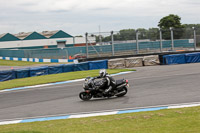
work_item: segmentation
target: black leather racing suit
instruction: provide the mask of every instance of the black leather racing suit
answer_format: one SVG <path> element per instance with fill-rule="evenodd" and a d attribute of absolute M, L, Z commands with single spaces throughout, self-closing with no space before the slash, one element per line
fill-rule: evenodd
<path fill-rule="evenodd" d="M 116 82 L 114 79 L 114 77 L 113 79 L 110 75 L 106 74 L 106 76 L 102 77 L 99 76 L 94 78 L 97 79 L 102 78 L 101 83 L 99 87 L 100 89 L 104 89 L 104 93 L 106 93 L 110 92 L 113 88 L 114 86 L 115 88 Z"/>

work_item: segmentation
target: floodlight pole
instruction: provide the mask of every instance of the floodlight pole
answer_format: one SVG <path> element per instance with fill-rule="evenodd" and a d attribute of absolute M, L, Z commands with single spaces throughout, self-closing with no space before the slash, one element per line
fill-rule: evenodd
<path fill-rule="evenodd" d="M 113 57 L 115 53 L 114 48 L 114 40 L 113 31 L 111 31 L 111 38 L 112 50 L 112 55 Z"/>
<path fill-rule="evenodd" d="M 86 39 L 86 56 L 88 59 L 88 33 L 86 31 L 85 35 Z"/>
<path fill-rule="evenodd" d="M 171 43 L 172 51 L 174 51 L 174 40 L 173 33 L 173 29 L 174 28 L 170 27 L 171 35 Z"/>

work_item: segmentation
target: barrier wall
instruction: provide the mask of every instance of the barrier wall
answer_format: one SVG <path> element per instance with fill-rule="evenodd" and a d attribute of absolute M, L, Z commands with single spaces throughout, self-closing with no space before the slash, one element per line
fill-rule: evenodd
<path fill-rule="evenodd" d="M 63 73 L 67 72 L 80 71 L 90 70 L 97 69 L 105 69 L 109 68 L 107 66 L 108 61 L 106 60 L 101 60 L 99 61 L 94 61 L 86 62 L 75 64 L 63 64 L 51 66 L 33 67 L 21 69 L 17 69 L 9 71 L 0 71 L 0 81 L 12 80 L 13 79 L 22 78 L 38 76 L 52 74 Z"/>
<path fill-rule="evenodd" d="M 121 68 L 125 68 L 125 59 L 123 58 L 119 58 L 117 59 L 112 59 L 108 61 L 108 68 L 111 69 Z"/>
<path fill-rule="evenodd" d="M 75 64 L 64 64 L 63 67 L 63 72 L 73 72 L 74 70 L 74 68 Z"/>
<path fill-rule="evenodd" d="M 62 63 L 61 65 L 53 66 L 48 66 L 48 74 L 56 74 L 64 72 L 63 71 L 63 67 L 64 65 Z"/>
<path fill-rule="evenodd" d="M 176 54 L 174 55 L 167 55 L 163 56 L 165 64 L 169 64 L 167 65 L 174 64 L 185 64 L 186 62 L 185 58 L 185 54 Z"/>
<path fill-rule="evenodd" d="M 15 71 L 11 70 L 7 71 L 0 71 L 0 81 L 2 81 L 11 80 L 16 78 Z"/>
<path fill-rule="evenodd" d="M 147 56 L 145 57 L 138 57 L 123 59 L 102 60 L 98 61 L 92 61 L 75 64 L 64 64 L 52 66 L 35 67 L 31 68 L 20 69 L 7 71 L 0 71 L 0 81 L 13 80 L 11 79 L 22 78 L 44 75 L 61 73 L 68 72 L 79 71 L 88 70 L 101 69 L 105 69 L 110 68 L 108 69 L 119 68 L 132 67 L 141 66 L 156 65 L 160 64 L 160 61 L 158 60 L 158 56 Z M 200 62 L 200 52 L 196 53 L 193 53 L 165 55 L 163 56 L 161 64 L 167 64 L 165 65 L 176 64 L 192 63 L 196 63 Z"/>
<path fill-rule="evenodd" d="M 44 67 L 46 66 L 42 67 L 38 67 L 30 68 L 30 77 L 36 76 L 47 75 L 48 75 L 48 66 Z"/>
<path fill-rule="evenodd" d="M 198 52 L 196 53 L 190 53 L 180 54 L 164 55 L 162 60 L 162 64 L 168 65 L 173 64 L 179 64 L 192 63 L 196 63 L 200 62 L 200 53 Z"/>
<path fill-rule="evenodd" d="M 132 57 L 130 58 L 126 58 L 125 60 L 125 64 L 127 68 L 135 67 L 139 67 L 143 66 L 143 57 Z"/>
<path fill-rule="evenodd" d="M 148 66 L 159 65 L 160 63 L 160 59 L 159 61 L 158 55 L 154 55 L 152 56 L 136 57 L 132 57 L 124 59 L 123 58 L 115 59 L 108 60 L 108 67 L 109 69 L 122 68 L 130 68 L 135 67 Z"/>
<path fill-rule="evenodd" d="M 74 71 L 80 71 L 89 70 L 89 62 L 82 62 L 84 63 L 79 63 L 74 65 Z"/>
<path fill-rule="evenodd" d="M 160 61 L 158 57 L 158 55 L 152 55 L 150 56 L 146 56 L 143 58 L 143 62 L 144 66 L 149 66 L 156 65 L 160 65 Z"/>
<path fill-rule="evenodd" d="M 185 54 L 186 63 L 195 63 L 200 62 L 200 53 L 187 53 L 189 54 Z"/>
<path fill-rule="evenodd" d="M 19 69 L 15 70 L 15 72 L 16 78 L 23 78 L 30 77 L 30 68 L 27 68 L 23 69 Z"/>
<path fill-rule="evenodd" d="M 99 61 L 90 61 L 89 64 L 89 70 L 100 69 L 108 69 L 108 60 L 101 60 Z"/>

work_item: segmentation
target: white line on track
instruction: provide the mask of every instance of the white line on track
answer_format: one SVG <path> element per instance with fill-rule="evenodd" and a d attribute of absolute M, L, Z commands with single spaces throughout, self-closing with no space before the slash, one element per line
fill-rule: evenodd
<path fill-rule="evenodd" d="M 15 121 L 27 119 L 42 118 L 51 117 L 62 116 L 71 115 L 69 116 L 73 115 L 73 118 L 78 118 L 79 115 L 85 115 L 85 117 L 90 115 L 91 114 L 100 114 L 105 115 L 103 114 L 108 113 L 108 116 L 110 112 L 110 114 L 114 114 L 112 113 L 117 111 L 132 110 L 140 109 L 149 108 L 164 107 L 168 106 L 168 109 L 180 108 L 189 107 L 200 106 L 200 102 L 190 102 L 192 103 L 187 103 L 173 104 L 161 105 L 151 106 L 141 107 L 129 108 L 117 109 L 107 110 L 97 111 L 85 112 L 81 112 L 68 114 L 64 114 L 48 115 L 40 116 L 28 117 L 20 118 L 8 119 L 0 120 L 0 122 L 7 121 Z M 92 116 L 94 115 L 91 115 Z"/>

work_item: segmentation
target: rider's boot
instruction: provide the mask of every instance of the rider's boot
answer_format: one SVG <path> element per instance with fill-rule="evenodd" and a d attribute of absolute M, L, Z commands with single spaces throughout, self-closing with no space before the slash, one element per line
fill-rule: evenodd
<path fill-rule="evenodd" d="M 109 87 L 109 88 L 104 91 L 104 94 L 108 94 L 112 89 L 112 86 Z"/>

